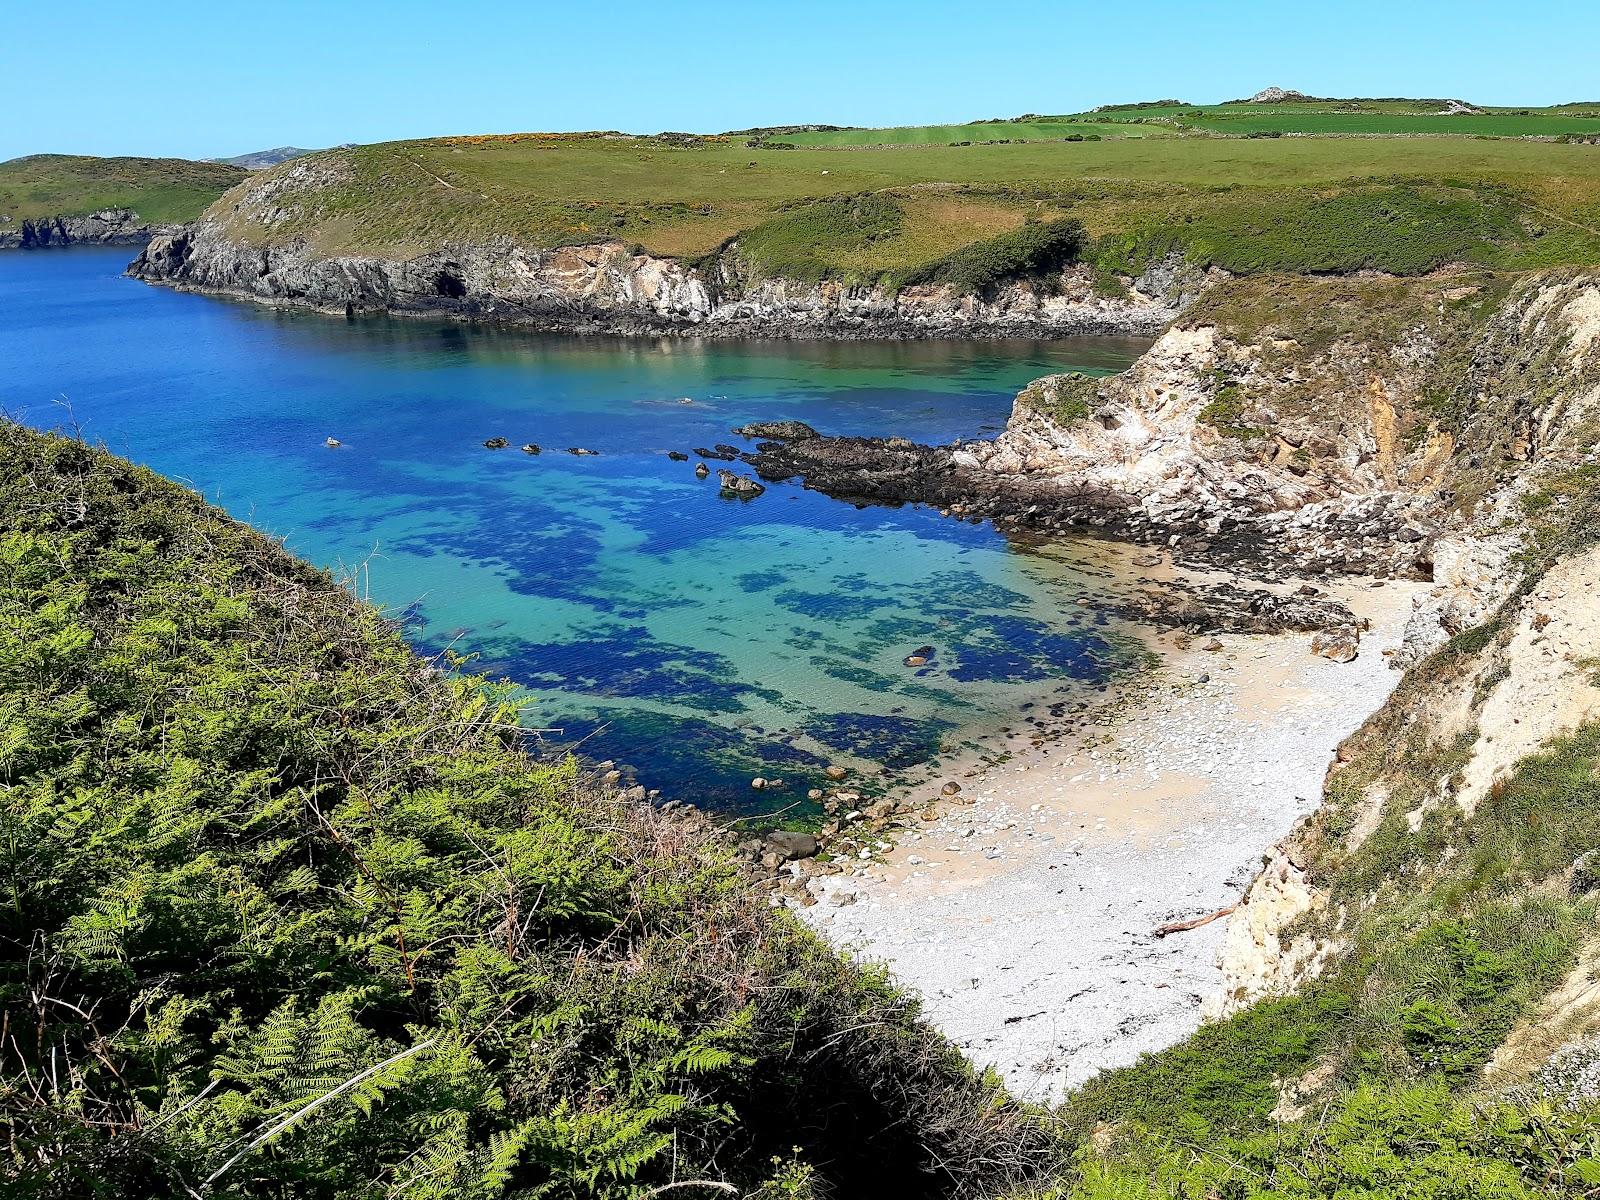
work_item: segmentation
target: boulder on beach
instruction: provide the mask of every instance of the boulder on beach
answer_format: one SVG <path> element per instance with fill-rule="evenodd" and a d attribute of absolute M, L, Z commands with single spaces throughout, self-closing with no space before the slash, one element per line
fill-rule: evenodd
<path fill-rule="evenodd" d="M 1312 653 L 1338 663 L 1347 663 L 1355 660 L 1359 653 L 1358 645 L 1359 635 L 1353 628 L 1340 628 L 1321 632 L 1314 636 L 1311 645 Z"/>
<path fill-rule="evenodd" d="M 786 861 L 808 858 L 815 856 L 820 848 L 815 834 L 796 831 L 777 830 L 768 834 L 764 842 L 764 850 Z"/>

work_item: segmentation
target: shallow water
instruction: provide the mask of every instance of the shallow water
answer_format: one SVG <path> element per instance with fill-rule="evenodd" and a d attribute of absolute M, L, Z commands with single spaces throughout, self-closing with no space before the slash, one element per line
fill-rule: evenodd
<path fill-rule="evenodd" d="M 277 312 L 149 287 L 120 277 L 128 250 L 0 253 L 0 406 L 36 426 L 78 425 L 85 436 L 191 486 L 313 561 L 353 576 L 357 588 L 407 619 L 414 641 L 430 651 L 448 645 L 528 687 L 546 741 L 627 763 L 649 787 L 732 811 L 787 808 L 829 761 L 904 769 L 977 742 L 1015 719 L 1020 707 L 1100 684 L 1135 659 L 1130 642 L 1073 600 L 1084 582 L 1068 556 L 1017 551 L 992 529 L 954 522 L 924 508 L 861 509 L 785 484 L 750 502 L 728 500 L 665 452 L 722 442 L 746 445 L 728 429 L 749 420 L 802 418 L 827 433 L 899 434 L 930 442 L 988 434 L 1003 426 L 1015 390 L 1050 370 L 1120 370 L 1142 346 L 1119 338 L 989 343 L 748 343 L 560 338 L 383 319 L 353 321 Z M 907 669 L 901 660 L 924 643 L 937 649 L 928 667 Z M 783 792 L 752 793 L 755 774 L 785 778 Z M 481 443 L 499 435 L 512 447 L 490 452 Z M 591 458 L 564 454 L 569 445 L 601 451 Z M 515 448 L 531 440 L 546 450 L 532 457 Z"/>

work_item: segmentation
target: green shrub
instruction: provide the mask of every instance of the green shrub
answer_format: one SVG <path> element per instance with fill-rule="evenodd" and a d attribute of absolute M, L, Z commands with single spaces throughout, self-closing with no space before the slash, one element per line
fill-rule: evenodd
<path fill-rule="evenodd" d="M 950 284 L 962 291 L 988 295 L 1001 284 L 1017 278 L 1042 276 L 1059 269 L 1076 259 L 1087 243 L 1082 226 L 1075 220 L 1064 218 L 1047 222 L 1028 222 L 1016 229 L 963 247 L 940 259 L 904 273 L 898 281 L 904 285 L 933 282 Z"/>
<path fill-rule="evenodd" d="M 764 275 L 815 282 L 836 274 L 831 256 L 842 251 L 858 250 L 899 234 L 904 224 L 904 213 L 899 203 L 888 196 L 869 194 L 828 199 L 804 204 L 738 235 L 739 252 Z"/>

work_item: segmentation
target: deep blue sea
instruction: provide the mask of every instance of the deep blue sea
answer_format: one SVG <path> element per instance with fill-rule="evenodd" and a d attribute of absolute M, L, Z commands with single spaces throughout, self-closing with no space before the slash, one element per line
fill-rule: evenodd
<path fill-rule="evenodd" d="M 827 433 L 901 435 L 932 442 L 991 433 L 1003 425 L 1015 390 L 1050 370 L 1120 370 L 1142 347 L 1106 338 L 1000 343 L 749 343 L 561 338 L 392 319 L 337 320 L 182 294 L 120 278 L 130 250 L 0 253 L 0 404 L 8 415 L 43 428 L 75 423 L 84 436 L 189 485 L 406 619 L 411 638 L 426 651 L 449 646 L 526 687 L 546 742 L 627 764 L 647 786 L 731 812 L 791 805 L 829 761 L 900 771 L 974 745 L 1016 719 L 1019 708 L 1091 688 L 1133 660 L 1129 642 L 1076 600 L 1084 582 L 1069 553 L 1016 549 L 990 527 L 967 525 L 922 508 L 858 508 L 785 484 L 750 502 L 726 499 L 666 452 L 738 440 L 728 430 L 746 421 L 799 417 Z M 783 776 L 785 793 L 752 793 L 752 775 Z M 929 666 L 907 669 L 902 659 L 922 644 L 936 647 Z M 490 451 L 481 443 L 498 435 L 512 448 Z M 567 446 L 595 448 L 597 457 L 569 456 Z"/>

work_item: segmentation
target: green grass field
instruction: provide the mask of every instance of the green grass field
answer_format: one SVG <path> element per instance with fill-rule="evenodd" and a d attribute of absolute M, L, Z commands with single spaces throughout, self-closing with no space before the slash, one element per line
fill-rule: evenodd
<path fill-rule="evenodd" d="M 0 216 L 10 217 L 12 222 L 41 217 L 78 215 L 108 208 L 129 208 L 146 220 L 159 223 L 192 220 L 229 187 L 243 179 L 246 172 L 234 166 L 177 159 L 115 158 L 42 154 L 0 162 Z"/>
<path fill-rule="evenodd" d="M 957 124 L 809 132 L 774 136 L 771 141 L 811 147 L 837 147 L 891 145 L 942 144 L 964 141 L 1046 141 L 1091 137 L 1149 137 L 1170 136 L 1170 131 L 1160 127 L 1132 128 L 1125 122 L 1098 121 L 1091 117 L 1041 117 L 1035 119 L 999 120 Z"/>
<path fill-rule="evenodd" d="M 1441 101 L 1339 101 L 1132 106 L 1088 113 L 913 127 L 824 131 L 775 136 L 772 140 L 813 147 L 850 147 L 990 140 L 1056 140 L 1072 136 L 1155 137 L 1189 134 L 1235 135 L 1416 136 L 1421 135 L 1506 138 L 1584 136 L 1600 137 L 1600 104 L 1527 109 L 1496 108 L 1474 113 L 1450 113 Z"/>
<path fill-rule="evenodd" d="M 621 239 L 655 253 L 695 259 L 736 238 L 750 263 L 779 276 L 856 280 L 908 278 L 962 248 L 1009 232 L 1029 221 L 1078 220 L 1093 238 L 1082 252 L 1109 269 L 1129 271 L 1172 250 L 1237 272 L 1386 270 L 1412 274 L 1456 261 L 1506 268 L 1600 261 L 1600 150 L 1591 145 L 1452 137 L 1243 139 L 1181 136 L 1096 141 L 774 150 L 751 148 L 742 137 L 692 141 L 576 135 L 502 135 L 387 143 L 328 152 L 304 162 L 322 165 L 323 180 L 277 196 L 272 226 L 254 223 L 248 211 L 224 213 L 235 235 L 254 242 L 303 236 L 323 252 L 407 257 L 452 241 L 507 236 L 532 247 Z"/>

